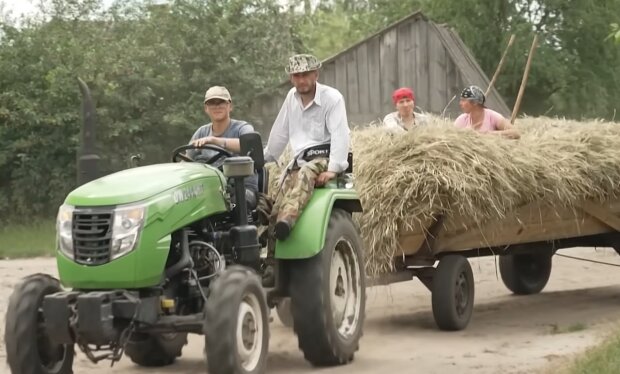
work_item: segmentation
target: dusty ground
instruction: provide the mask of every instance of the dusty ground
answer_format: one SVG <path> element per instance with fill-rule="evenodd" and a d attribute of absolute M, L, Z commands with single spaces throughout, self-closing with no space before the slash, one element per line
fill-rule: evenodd
<path fill-rule="evenodd" d="M 554 257 L 554 269 L 549 284 L 542 294 L 524 297 L 511 296 L 496 274 L 493 257 L 471 261 L 476 279 L 476 305 L 472 322 L 465 331 L 449 333 L 436 330 L 430 308 L 430 294 L 418 280 L 369 289 L 368 316 L 360 351 L 350 366 L 320 370 L 321 373 L 347 373 L 353 371 L 360 374 L 383 373 L 393 370 L 404 373 L 445 373 L 457 369 L 459 373 L 531 373 L 552 365 L 601 341 L 603 337 L 620 324 L 620 268 Z M 182 358 L 174 365 L 166 369 L 150 370 L 141 369 L 124 359 L 111 370 L 107 364 L 91 365 L 81 354 L 76 358 L 75 373 L 188 373 L 205 372 L 202 357 L 203 346 L 201 337 L 192 336 Z M 281 325 L 276 316 L 272 328 L 268 373 L 307 373 L 314 372 L 297 349 L 297 342 L 291 331 Z M 55 272 L 53 259 L 35 259 L 28 260 L 0 261 L 0 300 L 1 318 L 0 329 L 4 337 L 4 310 L 13 285 L 21 276 L 40 271 Z M 576 248 L 562 253 L 620 264 L 620 256 L 608 249 Z M 2 338 L 0 373 L 9 373 L 5 363 L 4 342 Z"/>

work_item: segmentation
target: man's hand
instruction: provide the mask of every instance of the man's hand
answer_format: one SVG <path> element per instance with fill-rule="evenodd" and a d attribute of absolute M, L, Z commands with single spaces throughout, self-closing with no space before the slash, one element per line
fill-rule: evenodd
<path fill-rule="evenodd" d="M 319 174 L 315 182 L 315 186 L 320 187 L 320 186 L 324 186 L 328 181 L 335 178 L 337 174 L 333 172 L 327 171 Z"/>
<path fill-rule="evenodd" d="M 206 144 L 213 144 L 214 142 L 214 137 L 212 136 L 208 136 L 206 137 L 200 138 L 193 141 L 192 142 L 191 144 L 198 147 L 202 146 Z"/>

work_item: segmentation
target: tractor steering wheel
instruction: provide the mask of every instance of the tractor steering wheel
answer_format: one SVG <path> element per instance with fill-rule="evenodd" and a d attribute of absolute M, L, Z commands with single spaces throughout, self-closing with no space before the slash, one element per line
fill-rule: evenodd
<path fill-rule="evenodd" d="M 231 157 L 234 155 L 226 149 L 210 144 L 206 144 L 201 146 L 197 146 L 190 144 L 176 148 L 173 152 L 172 162 L 179 162 L 179 158 L 180 159 L 187 162 L 197 162 L 197 161 L 184 154 L 185 151 L 191 149 L 206 149 L 210 150 L 218 152 L 204 163 L 208 164 L 212 164 L 220 159 L 224 157 Z"/>

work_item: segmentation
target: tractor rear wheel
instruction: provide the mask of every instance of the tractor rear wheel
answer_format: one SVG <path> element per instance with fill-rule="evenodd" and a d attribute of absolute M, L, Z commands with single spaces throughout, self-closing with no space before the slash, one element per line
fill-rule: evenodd
<path fill-rule="evenodd" d="M 309 259 L 287 261 L 290 282 L 289 287 L 294 330 L 298 337 L 298 343 L 307 361 L 316 366 L 331 366 L 344 364 L 353 360 L 354 354 L 358 349 L 365 317 L 365 272 L 363 258 L 362 244 L 359 233 L 349 213 L 340 209 L 334 209 L 329 220 L 324 246 L 320 253 Z"/>

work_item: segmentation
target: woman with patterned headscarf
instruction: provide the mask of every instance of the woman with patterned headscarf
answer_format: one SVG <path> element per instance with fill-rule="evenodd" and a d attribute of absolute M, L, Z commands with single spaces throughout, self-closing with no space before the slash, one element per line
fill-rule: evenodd
<path fill-rule="evenodd" d="M 520 137 L 519 131 L 515 129 L 510 122 L 499 113 L 495 111 L 485 107 L 485 96 L 483 91 L 479 87 L 471 85 L 465 88 L 461 94 L 461 98 L 459 103 L 460 107 L 463 112 L 455 121 L 455 125 L 461 128 L 468 128 L 479 132 L 500 135 L 510 138 L 516 139 Z"/>

